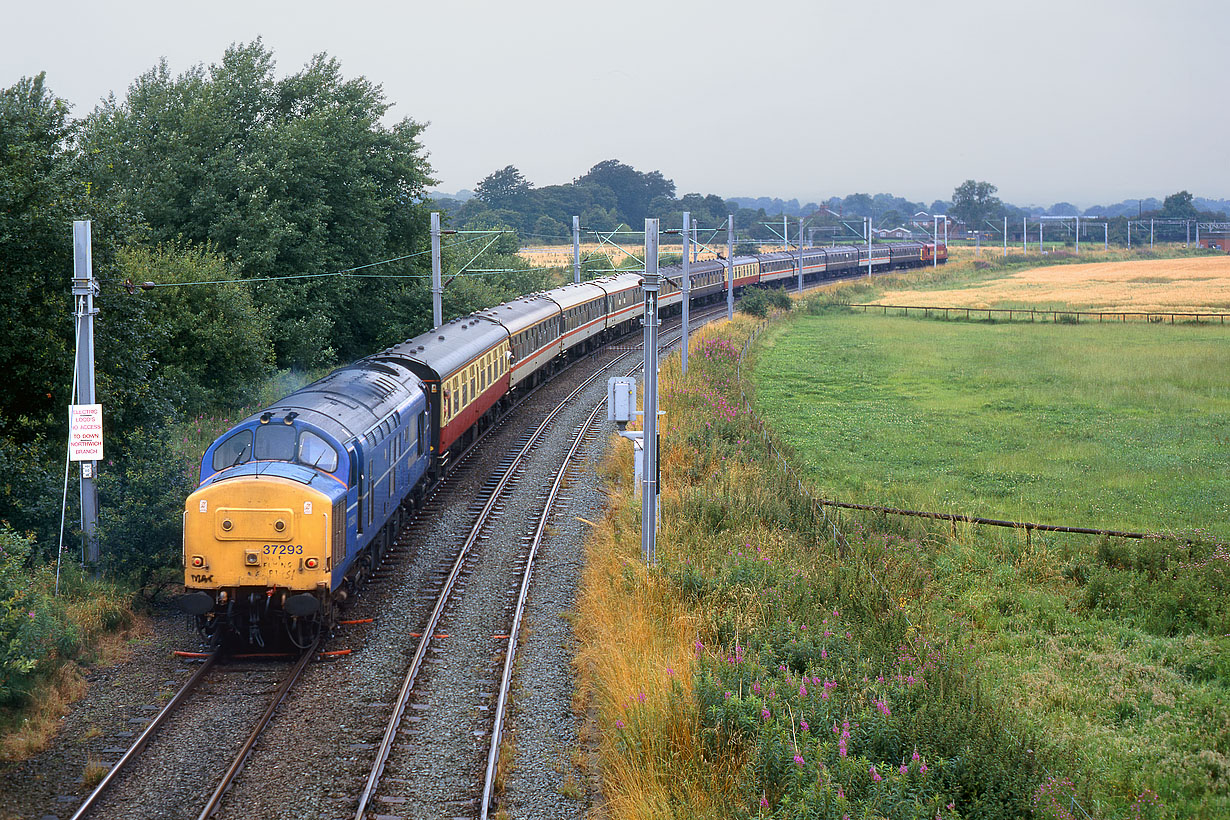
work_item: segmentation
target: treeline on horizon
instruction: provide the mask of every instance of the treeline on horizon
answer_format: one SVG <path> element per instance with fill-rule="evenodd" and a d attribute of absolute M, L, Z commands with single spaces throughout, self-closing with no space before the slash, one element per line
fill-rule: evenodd
<path fill-rule="evenodd" d="M 466 229 L 508 228 L 516 231 L 526 245 L 571 241 L 573 216 L 579 216 L 583 234 L 587 237 L 623 226 L 639 231 L 645 217 L 657 217 L 663 227 L 680 227 L 685 210 L 701 228 L 716 229 L 723 227 L 728 214 L 733 214 L 741 242 L 779 240 L 783 216 L 791 219 L 787 230 L 797 231 L 797 217 L 808 218 L 810 226 L 833 226 L 832 236 L 854 238 L 849 228 L 840 228 L 841 221 L 871 217 L 876 228 L 908 227 L 916 213 L 948 214 L 970 223 L 1009 219 L 1009 233 L 1019 235 L 1022 218 L 1042 216 L 1096 216 L 1120 222 L 1111 228 L 1111 240 L 1125 242 L 1127 218 L 1157 218 L 1226 220 L 1230 201 L 1202 199 L 1182 191 L 1163 199 L 1128 200 L 1109 206 L 1094 206 L 1083 211 L 1070 203 L 1059 202 L 1046 209 L 1015 206 L 993 197 L 996 187 L 982 181 L 976 189 L 955 188 L 951 199 L 922 203 L 885 193 L 874 194 L 858 193 L 800 205 L 797 199 L 722 197 L 715 194 L 688 193 L 676 198 L 676 184 L 659 171 L 643 172 L 614 159 L 599 163 L 569 183 L 534 187 L 514 165 L 497 170 L 478 182 L 473 191 L 464 190 L 453 196 L 433 192 L 429 207 L 443 211 L 455 227 Z M 663 237 L 664 244 L 679 241 L 671 237 Z"/>

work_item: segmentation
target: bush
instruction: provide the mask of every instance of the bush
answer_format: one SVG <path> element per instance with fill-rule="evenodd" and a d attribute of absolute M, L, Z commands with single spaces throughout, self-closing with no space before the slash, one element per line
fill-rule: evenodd
<path fill-rule="evenodd" d="M 195 460 L 164 431 L 150 436 L 135 435 L 132 451 L 121 469 L 100 471 L 98 486 L 100 494 L 100 544 L 105 565 L 112 578 L 141 587 L 160 584 L 178 578 L 182 565 L 182 515 L 184 500 L 196 487 Z"/>
<path fill-rule="evenodd" d="M 40 679 L 51 673 L 58 663 L 78 658 L 92 648 L 97 635 L 129 623 L 128 597 L 108 586 L 88 579 L 74 562 L 68 561 L 61 567 L 59 595 L 56 594 L 56 564 L 37 562 L 34 538 L 14 532 L 8 525 L 0 524 L 0 705 L 20 704 L 36 689 Z"/>
<path fill-rule="evenodd" d="M 765 318 L 771 310 L 790 310 L 794 302 L 786 291 L 775 288 L 755 288 L 751 289 L 745 289 L 739 303 L 739 311 L 758 318 Z"/>

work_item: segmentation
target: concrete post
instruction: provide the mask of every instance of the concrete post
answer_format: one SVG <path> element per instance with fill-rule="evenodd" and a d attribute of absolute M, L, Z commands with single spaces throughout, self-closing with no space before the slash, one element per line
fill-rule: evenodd
<path fill-rule="evenodd" d="M 681 284 L 682 310 L 681 373 L 686 376 L 688 367 L 689 337 L 690 285 L 690 257 L 691 253 L 690 242 L 690 212 L 683 212 L 682 248 L 682 275 Z"/>
<path fill-rule="evenodd" d="M 659 275 L 658 266 L 658 220 L 646 218 L 645 223 L 645 261 L 646 269 L 643 286 L 645 293 L 644 338 L 644 396 L 643 400 L 645 469 L 642 481 L 642 549 L 644 561 L 651 565 L 656 564 L 656 538 L 658 482 L 657 409 L 658 390 L 657 379 L 658 358 L 657 343 Z"/>
<path fill-rule="evenodd" d="M 733 259 L 735 254 L 734 245 L 734 219 L 733 214 L 728 214 L 727 227 L 727 297 L 728 319 L 733 319 L 734 305 L 734 298 L 733 294 L 734 282 L 734 272 Z"/>
<path fill-rule="evenodd" d="M 76 313 L 76 376 L 77 390 L 76 405 L 95 404 L 94 335 L 93 321 L 97 311 L 93 300 L 99 291 L 92 270 L 92 248 L 91 221 L 73 221 L 74 272 L 72 289 Z M 82 461 L 81 466 L 80 491 L 84 557 L 87 564 L 97 569 L 101 557 L 97 532 L 99 508 L 96 482 L 97 461 Z"/>
<path fill-rule="evenodd" d="M 433 327 L 438 329 L 442 324 L 442 297 L 441 264 L 441 240 L 440 217 L 439 212 L 432 212 L 430 216 L 430 225 L 432 264 L 432 292 L 433 314 Z"/>
<path fill-rule="evenodd" d="M 572 218 L 573 238 L 573 253 L 574 283 L 580 283 L 580 261 L 579 246 L 580 235 L 579 216 L 574 215 Z"/>

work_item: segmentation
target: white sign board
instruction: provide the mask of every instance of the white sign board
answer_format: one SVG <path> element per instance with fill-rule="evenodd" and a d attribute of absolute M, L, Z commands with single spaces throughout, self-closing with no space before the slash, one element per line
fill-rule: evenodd
<path fill-rule="evenodd" d="M 69 441 L 70 461 L 95 461 L 103 459 L 102 407 L 98 404 L 69 406 Z"/>

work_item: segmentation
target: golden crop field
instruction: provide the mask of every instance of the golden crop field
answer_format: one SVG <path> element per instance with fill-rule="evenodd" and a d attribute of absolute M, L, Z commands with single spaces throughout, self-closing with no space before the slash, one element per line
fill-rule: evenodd
<path fill-rule="evenodd" d="M 572 263 L 572 245 L 554 245 L 547 246 L 522 248 L 518 254 L 537 267 L 570 267 Z M 610 258 L 613 264 L 618 264 L 628 257 L 628 251 L 640 258 L 645 246 L 640 242 L 621 242 L 622 250 L 608 243 L 581 243 L 580 248 L 581 258 L 604 253 Z M 681 253 L 678 245 L 659 246 L 662 254 Z M 700 259 L 704 260 L 716 258 L 716 252 L 701 250 Z M 720 252 L 725 253 L 725 244 L 709 246 Z"/>
<path fill-rule="evenodd" d="M 1004 307 L 1065 305 L 1074 309 L 1175 312 L 1221 312 L 1230 310 L 1230 255 L 1208 257 L 1156 260 L 1114 261 L 1049 266 L 1029 269 L 992 280 L 962 284 L 951 289 L 905 289 L 886 292 L 875 303 L 882 304 L 975 307 Z"/>

